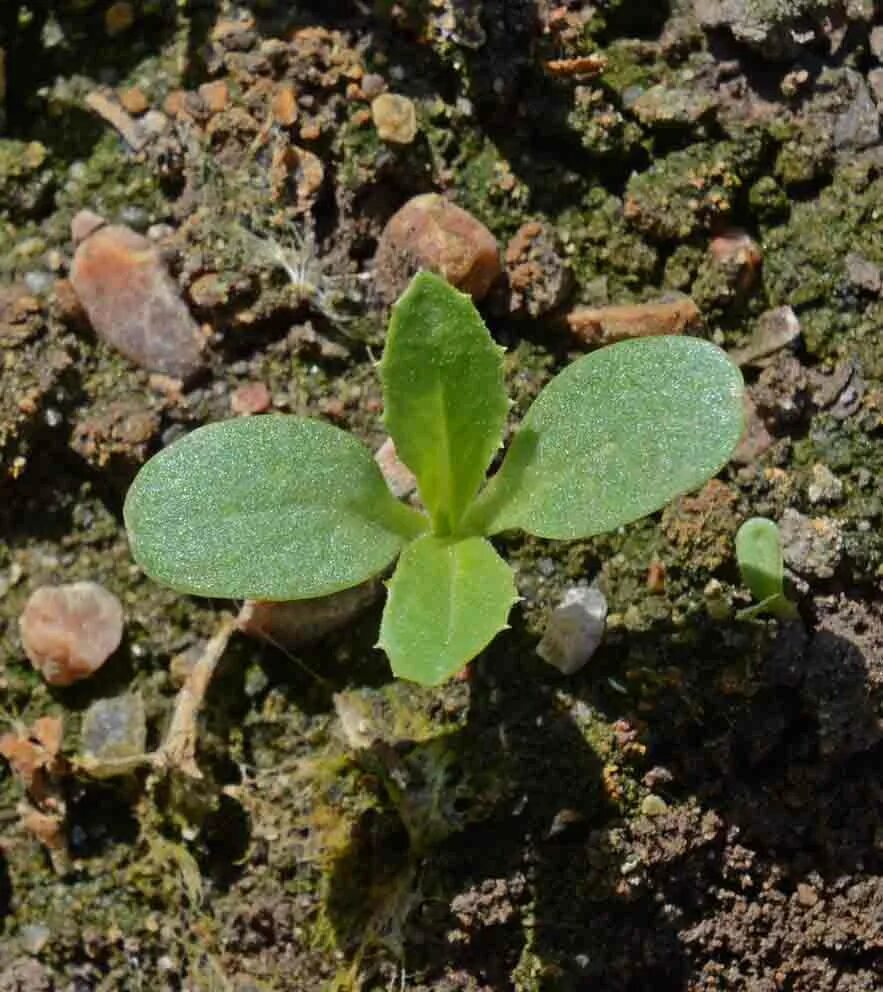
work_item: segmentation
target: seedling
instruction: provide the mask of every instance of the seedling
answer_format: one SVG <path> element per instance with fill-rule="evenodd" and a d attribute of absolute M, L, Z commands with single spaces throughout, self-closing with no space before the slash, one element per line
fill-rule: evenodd
<path fill-rule="evenodd" d="M 783 584 L 784 570 L 781 537 L 778 526 L 767 518 L 753 517 L 743 523 L 736 535 L 736 555 L 743 581 L 757 602 L 737 614 L 737 619 L 752 619 L 762 614 L 766 614 L 785 620 L 797 618 L 799 614 L 795 604 L 786 597 Z"/>
<path fill-rule="evenodd" d="M 455 673 L 504 629 L 517 596 L 513 572 L 487 538 L 517 528 L 542 538 L 575 539 L 610 531 L 657 510 L 675 496 L 698 487 L 722 467 L 742 434 L 742 375 L 715 345 L 691 337 L 659 337 L 623 342 L 582 357 L 559 374 L 533 402 L 498 471 L 486 484 L 486 473 L 500 444 L 510 404 L 504 390 L 502 357 L 471 301 L 434 274 L 420 273 L 394 308 L 380 369 L 385 401 L 385 423 L 400 457 L 416 476 L 425 514 L 395 500 L 368 449 L 352 436 L 321 421 L 282 415 L 243 418 L 201 427 L 161 452 L 144 465 L 127 496 L 124 513 L 134 556 L 150 576 L 180 591 L 203 596 L 283 601 L 324 596 L 361 583 L 398 562 L 389 584 L 379 638 L 397 676 L 434 686 Z"/>

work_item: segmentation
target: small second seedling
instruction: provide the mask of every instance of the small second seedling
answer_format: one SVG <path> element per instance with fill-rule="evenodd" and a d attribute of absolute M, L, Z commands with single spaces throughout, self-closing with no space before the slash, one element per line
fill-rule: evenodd
<path fill-rule="evenodd" d="M 757 602 L 753 605 L 737 613 L 737 619 L 752 619 L 765 614 L 784 620 L 796 619 L 799 614 L 796 606 L 786 595 L 784 589 L 784 566 L 780 531 L 774 521 L 755 516 L 743 523 L 736 536 L 736 555 L 743 581 Z"/>

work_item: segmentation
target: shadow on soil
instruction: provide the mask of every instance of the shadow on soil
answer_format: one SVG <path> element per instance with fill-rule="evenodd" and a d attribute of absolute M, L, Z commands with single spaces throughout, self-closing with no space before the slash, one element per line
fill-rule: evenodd
<path fill-rule="evenodd" d="M 444 741 L 459 767 L 445 788 L 461 786 L 450 836 L 416 851 L 394 810 L 361 829 L 332 875 L 328 908 L 343 947 L 365 938 L 351 908 L 359 890 L 367 907 L 407 871 L 408 896 L 396 895 L 403 913 L 381 936 L 402 955 L 405 969 L 425 970 L 434 988 L 511 989 L 513 972 L 548 989 L 602 988 L 611 992 L 695 987 L 696 969 L 729 960 L 726 900 L 757 900 L 766 881 L 773 879 L 785 903 L 809 874 L 823 887 L 882 861 L 876 827 L 883 810 L 883 786 L 874 759 L 882 729 L 873 694 L 883 686 L 880 664 L 866 657 L 883 636 L 880 608 L 842 599 L 822 608 L 810 635 L 800 622 L 779 629 L 738 625 L 705 626 L 685 645 L 672 630 L 632 634 L 608 645 L 582 677 L 557 681 L 529 654 L 527 638 L 518 630 L 499 640 L 475 667 L 467 726 Z M 658 816 L 624 816 L 650 788 L 669 803 Z M 625 676 L 632 687 L 643 684 L 643 704 L 636 709 L 606 681 Z M 618 744 L 596 746 L 594 734 L 618 720 L 624 735 Z M 636 727 L 648 748 L 644 759 L 627 757 Z M 399 758 L 412 769 L 423 745 L 404 746 Z M 838 926 L 833 911 L 826 926 Z"/>

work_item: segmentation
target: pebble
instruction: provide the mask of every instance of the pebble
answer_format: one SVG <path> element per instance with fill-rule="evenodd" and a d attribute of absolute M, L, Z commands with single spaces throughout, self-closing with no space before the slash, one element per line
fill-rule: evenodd
<path fill-rule="evenodd" d="M 84 716 L 82 730 L 82 752 L 90 773 L 99 777 L 127 771 L 133 761 L 141 759 L 146 752 L 147 738 L 145 707 L 140 691 L 97 701 L 91 704 Z"/>
<path fill-rule="evenodd" d="M 820 463 L 815 463 L 812 469 L 812 480 L 808 487 L 807 492 L 809 500 L 812 504 L 827 504 L 839 502 L 843 495 L 843 483 L 828 467 Z"/>
<path fill-rule="evenodd" d="M 273 154 L 269 172 L 269 176 L 274 198 L 281 199 L 289 196 L 292 186 L 296 195 L 297 207 L 299 211 L 304 212 L 312 208 L 322 185 L 325 174 L 324 167 L 320 158 L 309 150 L 298 146 L 278 146 Z"/>
<path fill-rule="evenodd" d="M 871 92 L 864 79 L 858 72 L 847 69 L 845 73 L 852 95 L 847 108 L 835 119 L 833 129 L 833 140 L 836 148 L 851 151 L 867 148 L 878 144 L 880 139 L 880 118 Z"/>
<path fill-rule="evenodd" d="M 600 347 L 626 339 L 663 335 L 677 335 L 697 324 L 700 319 L 700 311 L 690 297 L 680 297 L 676 299 L 655 301 L 646 303 L 609 306 L 597 308 L 577 307 L 566 314 L 564 319 L 568 329 L 587 346 Z"/>
<path fill-rule="evenodd" d="M 274 93 L 271 103 L 271 110 L 276 123 L 284 127 L 290 127 L 296 122 L 298 115 L 298 109 L 295 89 L 291 83 L 283 83 Z"/>
<path fill-rule="evenodd" d="M 477 301 L 482 300 L 501 273 L 501 262 L 497 243 L 492 233 L 479 221 L 469 213 L 438 194 L 431 193 L 416 196 L 407 202 L 388 222 L 379 241 L 375 262 L 375 276 L 378 287 L 389 303 L 403 292 L 411 278 L 418 270 L 427 269 L 443 276 L 452 285 L 469 294 Z"/>
<path fill-rule="evenodd" d="M 32 270 L 24 274 L 23 281 L 29 292 L 36 296 L 42 296 L 46 295 L 53 289 L 55 282 L 55 278 L 52 273 L 44 270 Z"/>
<path fill-rule="evenodd" d="M 25 924 L 20 930 L 19 935 L 23 949 L 28 953 L 38 955 L 47 945 L 51 937 L 51 930 L 45 924 Z"/>
<path fill-rule="evenodd" d="M 229 288 L 225 281 L 216 273 L 208 272 L 198 277 L 189 287 L 190 298 L 195 306 L 201 309 L 211 310 L 223 306 L 229 302 Z"/>
<path fill-rule="evenodd" d="M 767 428 L 748 392 L 744 396 L 745 420 L 745 429 L 741 439 L 731 456 L 732 461 L 739 465 L 751 465 L 774 444 L 775 440 Z"/>
<path fill-rule="evenodd" d="M 70 281 L 97 335 L 136 364 L 150 371 L 187 379 L 203 366 L 204 339 L 168 273 L 156 248 L 149 239 L 124 226 L 94 226 L 98 216 L 90 212 L 78 214 L 72 223 L 72 233 L 77 247 L 70 274 Z"/>
<path fill-rule="evenodd" d="M 382 76 L 373 73 L 369 73 L 364 75 L 361 81 L 361 89 L 363 96 L 367 99 L 372 100 L 383 92 L 386 84 Z"/>
<path fill-rule="evenodd" d="M 131 28 L 135 20 L 135 12 L 132 4 L 124 0 L 120 0 L 109 7 L 105 13 L 105 29 L 108 36 L 115 37 Z"/>
<path fill-rule="evenodd" d="M 375 454 L 375 460 L 380 468 L 390 490 L 397 498 L 402 499 L 414 493 L 417 488 L 417 480 L 413 473 L 399 458 L 392 438 L 387 438 Z"/>
<path fill-rule="evenodd" d="M 281 648 L 294 648 L 317 640 L 353 621 L 362 611 L 375 601 L 382 586 L 378 579 L 327 596 L 287 602 L 265 602 L 247 601 L 238 619 L 239 629 L 248 635 L 263 639 Z"/>
<path fill-rule="evenodd" d="M 200 85 L 197 92 L 203 101 L 207 109 L 212 113 L 218 113 L 226 109 L 229 103 L 229 89 L 227 83 L 222 80 L 216 80 Z"/>
<path fill-rule="evenodd" d="M 557 668 L 565 675 L 573 674 L 586 665 L 601 643 L 605 632 L 607 613 L 607 602 L 600 590 L 595 587 L 573 587 L 567 591 L 559 606 L 552 612 L 547 628 L 537 648 L 537 654 L 545 661 Z"/>
<path fill-rule="evenodd" d="M 143 91 L 138 87 L 130 87 L 119 92 L 119 100 L 124 109 L 129 113 L 137 116 L 145 113 L 149 108 L 149 103 L 147 98 Z"/>
<path fill-rule="evenodd" d="M 760 275 L 762 255 L 759 245 L 746 231 L 737 228 L 729 229 L 714 237 L 709 244 L 709 250 L 712 257 L 717 264 L 733 274 L 737 288 L 742 292 L 748 292 L 755 286 Z"/>
<path fill-rule="evenodd" d="M 556 309 L 563 303 L 570 291 L 573 283 L 572 273 L 562 256 L 561 247 L 556 233 L 552 227 L 537 221 L 529 221 L 519 228 L 506 247 L 505 260 L 510 295 L 509 302 L 510 312 L 522 316 L 537 318 Z"/>
<path fill-rule="evenodd" d="M 230 402 L 232 412 L 237 415 L 254 415 L 264 413 L 271 408 L 272 398 L 269 390 L 263 382 L 250 382 L 237 387 L 232 394 Z"/>
<path fill-rule="evenodd" d="M 668 804 L 659 796 L 651 793 L 644 797 L 641 803 L 641 813 L 646 816 L 652 817 L 661 815 L 668 811 Z"/>
<path fill-rule="evenodd" d="M 807 908 L 811 908 L 818 902 L 819 898 L 818 894 L 814 887 L 805 883 L 799 883 L 796 888 L 796 895 L 798 903 L 802 906 Z"/>
<path fill-rule="evenodd" d="M 758 319 L 748 345 L 730 352 L 730 356 L 739 366 L 748 365 L 765 364 L 765 360 L 798 339 L 801 333 L 801 325 L 791 306 L 781 306 L 764 312 Z"/>
<path fill-rule="evenodd" d="M 853 252 L 847 255 L 845 261 L 846 274 L 850 285 L 857 289 L 862 290 L 872 295 L 879 295 L 883 283 L 880 268 L 862 255 Z"/>
<path fill-rule="evenodd" d="M 782 540 L 784 562 L 799 575 L 809 578 L 827 579 L 832 577 L 841 561 L 843 550 L 843 538 L 840 524 L 832 518 L 810 518 L 789 507 L 785 511 L 779 524 Z"/>
<path fill-rule="evenodd" d="M 376 96 L 371 103 L 372 118 L 380 138 L 386 142 L 405 145 L 412 143 L 417 135 L 417 122 L 414 104 L 409 98 L 389 92 Z"/>
<path fill-rule="evenodd" d="M 25 652 L 33 665 L 50 685 L 65 686 L 91 675 L 119 648 L 123 631 L 123 610 L 118 598 L 97 583 L 87 581 L 64 585 L 39 587 L 29 598 L 19 621 L 20 633 Z"/>

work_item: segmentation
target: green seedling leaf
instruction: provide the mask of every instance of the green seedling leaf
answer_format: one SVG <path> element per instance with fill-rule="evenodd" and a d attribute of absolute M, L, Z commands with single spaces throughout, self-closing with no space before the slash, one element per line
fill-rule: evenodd
<path fill-rule="evenodd" d="M 798 615 L 795 604 L 788 600 L 784 592 L 784 566 L 780 532 L 778 526 L 770 519 L 755 517 L 744 522 L 736 534 L 736 555 L 743 581 L 758 602 L 737 615 L 741 619 L 749 619 L 764 613 L 790 620 Z"/>
<path fill-rule="evenodd" d="M 399 456 L 417 477 L 421 499 L 429 512 L 435 533 L 442 535 L 455 533 L 462 515 L 478 491 L 500 442 L 508 405 L 503 383 L 502 350 L 494 343 L 469 297 L 453 289 L 445 280 L 428 272 L 418 274 L 394 307 L 380 369 L 384 390 L 385 422 Z"/>
<path fill-rule="evenodd" d="M 235 419 L 200 428 L 156 455 L 142 468 L 126 498 L 124 514 L 134 557 L 151 577 L 179 591 L 213 597 L 288 600 L 322 596 L 357 584 L 385 569 L 408 541 L 427 527 L 426 517 L 395 501 L 369 451 L 351 435 L 319 421 L 279 415 Z"/>
<path fill-rule="evenodd" d="M 475 537 L 460 540 L 423 535 L 406 549 L 399 561 L 389 587 L 381 627 L 379 645 L 389 656 L 394 674 L 427 685 L 437 685 L 454 674 L 485 647 L 499 631 L 505 628 L 511 607 L 518 600 L 512 571 L 486 539 Z"/>
<path fill-rule="evenodd" d="M 591 353 L 566 368 L 543 391 L 528 412 L 499 471 L 473 506 L 462 527 L 466 532 L 493 533 L 516 527 L 543 538 L 572 539 L 607 532 L 655 511 L 676 496 L 700 486 L 727 462 L 743 431 L 742 375 L 721 349 L 700 339 L 670 336 L 627 341 Z"/>

